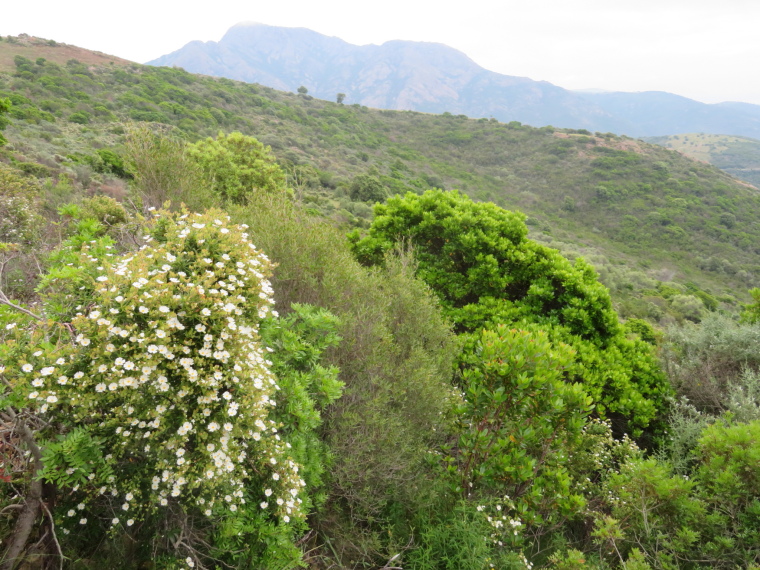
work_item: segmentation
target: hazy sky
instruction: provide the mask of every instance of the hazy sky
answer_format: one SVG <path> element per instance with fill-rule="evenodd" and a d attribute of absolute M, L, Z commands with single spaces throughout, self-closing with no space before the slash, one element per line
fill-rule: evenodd
<path fill-rule="evenodd" d="M 440 42 L 460 50 L 482 66 L 496 72 L 547 81 L 569 89 L 594 88 L 627 91 L 662 90 L 707 102 L 742 101 L 760 104 L 760 74 L 756 73 L 760 55 L 760 0 L 473 0 L 447 3 L 436 0 L 390 0 L 368 3 L 355 0 L 218 0 L 199 2 L 195 0 L 131 0 L 126 3 L 100 0 L 31 0 L 4 2 L 0 12 L 0 35 L 27 33 L 143 62 L 178 49 L 191 40 L 218 41 L 229 27 L 244 20 L 279 26 L 304 27 L 360 45 L 397 39 Z"/>

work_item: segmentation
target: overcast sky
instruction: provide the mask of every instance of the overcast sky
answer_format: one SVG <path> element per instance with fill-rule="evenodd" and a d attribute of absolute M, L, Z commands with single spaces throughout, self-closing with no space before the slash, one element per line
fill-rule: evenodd
<path fill-rule="evenodd" d="M 244 20 L 279 26 L 304 27 L 360 45 L 397 39 L 440 42 L 462 51 L 481 66 L 500 73 L 544 80 L 569 89 L 598 88 L 623 91 L 664 90 L 706 102 L 742 101 L 760 104 L 760 75 L 756 70 L 760 57 L 760 0 L 474 0 L 446 3 L 439 0 L 388 0 L 366 3 L 355 0 L 217 0 L 202 2 L 195 0 L 131 0 L 127 2 L 96 0 L 32 0 L 5 2 L 0 11 L 0 35 L 28 34 L 103 52 L 142 63 L 175 50 L 192 40 L 218 41 L 229 27 Z"/>

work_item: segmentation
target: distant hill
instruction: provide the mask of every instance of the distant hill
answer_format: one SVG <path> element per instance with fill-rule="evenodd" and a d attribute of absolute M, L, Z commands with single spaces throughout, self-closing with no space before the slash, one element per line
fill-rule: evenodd
<path fill-rule="evenodd" d="M 724 135 L 714 135 L 702 133 L 692 133 L 679 135 L 646 138 L 647 141 L 682 153 L 694 159 L 713 164 L 737 178 L 743 180 L 760 188 L 760 140 L 749 138 Z"/>
<path fill-rule="evenodd" d="M 15 37 L 9 36 L 0 40 L 0 71 L 9 72 L 15 71 L 14 57 L 21 56 L 34 60 L 42 57 L 47 61 L 62 65 L 73 58 L 87 65 L 115 65 L 120 66 L 129 65 L 133 62 L 117 57 L 54 41 L 21 34 Z"/>
<path fill-rule="evenodd" d="M 246 23 L 233 26 L 219 42 L 192 42 L 174 52 L 151 61 L 149 65 L 181 67 L 191 72 L 234 79 L 294 92 L 303 85 L 312 96 L 333 101 L 338 93 L 346 94 L 346 102 L 387 109 L 459 114 L 475 117 L 495 118 L 503 122 L 518 121 L 535 126 L 547 125 L 637 136 L 657 136 L 688 132 L 726 133 L 760 138 L 760 105 L 726 103 L 709 105 L 668 93 L 611 93 L 598 90 L 570 91 L 546 82 L 499 74 L 480 67 L 463 53 L 442 44 L 392 40 L 381 45 L 358 46 L 303 28 L 287 28 Z"/>

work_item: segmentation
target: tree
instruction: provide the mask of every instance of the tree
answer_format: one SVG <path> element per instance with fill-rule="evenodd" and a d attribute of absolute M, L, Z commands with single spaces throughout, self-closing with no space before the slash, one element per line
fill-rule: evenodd
<path fill-rule="evenodd" d="M 349 195 L 353 201 L 371 202 L 372 203 L 385 200 L 388 196 L 388 192 L 386 188 L 377 177 L 365 174 L 356 176 L 353 180 L 349 188 Z"/>
<path fill-rule="evenodd" d="M 297 90 L 297 92 L 302 95 L 306 95 L 308 93 L 308 89 L 304 86 L 302 84 Z"/>
<path fill-rule="evenodd" d="M 187 151 L 189 156 L 200 168 L 212 190 L 224 199 L 239 204 L 245 204 L 250 194 L 259 192 L 268 193 L 286 192 L 286 178 L 272 154 L 271 149 L 252 137 L 236 132 L 226 135 L 220 132 L 216 139 L 208 138 L 189 145 Z"/>
<path fill-rule="evenodd" d="M 346 94 L 344 93 L 338 93 L 336 97 L 336 100 L 338 104 L 343 104 L 344 101 L 346 97 Z"/>
<path fill-rule="evenodd" d="M 8 119 L 4 115 L 10 111 L 11 105 L 11 101 L 8 99 L 0 99 L 0 132 L 8 125 Z M 0 147 L 7 143 L 7 141 L 1 133 L 0 134 Z"/>
<path fill-rule="evenodd" d="M 752 288 L 749 292 L 752 297 L 754 302 L 744 306 L 744 310 L 741 315 L 742 321 L 751 324 L 760 323 L 760 288 Z"/>
<path fill-rule="evenodd" d="M 617 429 L 639 431 L 653 420 L 664 406 L 670 390 L 656 360 L 653 347 L 638 339 L 628 339 L 611 304 L 609 292 L 598 280 L 594 269 L 580 257 L 572 264 L 556 251 L 529 240 L 523 214 L 503 210 L 492 203 L 476 203 L 455 191 L 430 190 L 421 195 L 395 196 L 375 207 L 375 218 L 366 237 L 361 240 L 357 231 L 351 237 L 355 254 L 364 264 L 381 264 L 385 255 L 402 241 L 411 245 L 419 262 L 418 275 L 439 295 L 445 312 L 460 332 L 471 332 L 497 324 L 508 324 L 522 328 L 524 323 L 533 324 L 546 331 L 553 343 L 565 342 L 576 351 L 575 364 L 566 375 L 567 380 L 583 383 L 601 415 L 615 414 Z"/>

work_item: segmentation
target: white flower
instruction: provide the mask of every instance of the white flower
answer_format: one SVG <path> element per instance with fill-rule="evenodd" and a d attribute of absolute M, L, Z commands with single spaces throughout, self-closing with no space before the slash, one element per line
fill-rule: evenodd
<path fill-rule="evenodd" d="M 134 524 L 134 520 L 133 519 L 129 519 L 127 522 L 127 526 L 132 526 Z"/>
<path fill-rule="evenodd" d="M 260 503 L 260 507 L 263 509 L 266 509 L 268 507 L 268 503 L 264 501 Z"/>
<path fill-rule="evenodd" d="M 46 400 L 48 403 L 52 404 L 57 402 L 58 400 L 56 396 L 54 395 L 49 395 Z"/>
<path fill-rule="evenodd" d="M 162 306 L 164 305 L 160 306 L 158 310 L 163 313 L 167 313 L 171 311 L 170 310 L 167 306 Z"/>
<path fill-rule="evenodd" d="M 265 496 L 267 496 L 268 497 L 272 495 L 272 490 L 270 489 L 266 489 L 265 492 Z"/>
<path fill-rule="evenodd" d="M 112 520 L 112 524 L 115 525 L 119 523 L 119 518 L 113 518 Z"/>
<path fill-rule="evenodd" d="M 82 518 L 81 520 L 80 518 L 79 524 L 84 525 L 87 523 L 87 518 Z"/>

